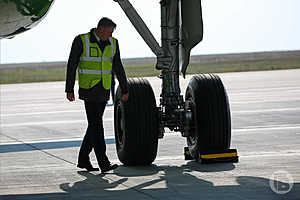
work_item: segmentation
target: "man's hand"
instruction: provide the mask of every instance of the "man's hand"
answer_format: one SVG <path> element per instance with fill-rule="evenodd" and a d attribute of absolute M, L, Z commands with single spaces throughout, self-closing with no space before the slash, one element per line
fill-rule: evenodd
<path fill-rule="evenodd" d="M 67 96 L 66 96 L 69 101 L 75 101 L 75 98 L 74 93 L 67 93 Z"/>
<path fill-rule="evenodd" d="M 122 100 L 123 102 L 127 102 L 129 97 L 129 94 L 127 93 L 122 96 Z"/>

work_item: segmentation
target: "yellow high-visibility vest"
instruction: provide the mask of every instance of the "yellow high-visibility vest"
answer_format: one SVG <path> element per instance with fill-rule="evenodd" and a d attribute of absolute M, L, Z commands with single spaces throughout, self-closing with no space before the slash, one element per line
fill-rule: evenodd
<path fill-rule="evenodd" d="M 97 84 L 102 80 L 103 87 L 107 90 L 109 90 L 111 86 L 112 72 L 112 65 L 113 57 L 116 52 L 116 38 L 109 38 L 110 44 L 106 46 L 103 53 L 95 41 L 95 43 L 90 42 L 91 33 L 89 33 L 80 35 L 81 39 L 82 39 L 83 49 L 78 67 L 79 87 L 87 89 L 91 88 Z"/>

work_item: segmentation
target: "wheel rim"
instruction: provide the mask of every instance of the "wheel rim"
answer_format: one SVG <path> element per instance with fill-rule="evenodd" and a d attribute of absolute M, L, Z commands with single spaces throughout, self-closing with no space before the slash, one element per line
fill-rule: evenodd
<path fill-rule="evenodd" d="M 196 109 L 194 100 L 189 91 L 186 96 L 186 109 L 192 111 L 192 119 L 191 128 L 188 138 L 187 136 L 188 145 L 190 146 L 195 146 L 198 140 L 197 127 L 196 118 Z"/>
<path fill-rule="evenodd" d="M 125 123 L 124 114 L 124 110 L 122 109 L 123 107 L 121 102 L 118 102 L 116 114 L 117 114 L 116 118 L 117 124 L 116 123 L 117 127 L 117 132 L 116 132 L 118 148 L 122 148 L 124 144 L 125 130 Z"/>

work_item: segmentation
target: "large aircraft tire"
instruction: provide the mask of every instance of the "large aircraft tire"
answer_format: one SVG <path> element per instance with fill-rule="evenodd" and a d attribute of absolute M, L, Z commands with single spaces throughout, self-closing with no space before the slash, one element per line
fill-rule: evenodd
<path fill-rule="evenodd" d="M 158 111 L 154 94 L 151 86 L 146 79 L 128 79 L 129 98 L 127 102 L 123 102 L 121 99 L 122 96 L 120 87 L 117 88 L 114 110 L 114 123 L 116 147 L 119 160 L 125 165 L 131 166 L 132 165 L 150 165 L 155 159 L 157 154 L 158 140 Z"/>
<path fill-rule="evenodd" d="M 189 136 L 187 138 L 187 143 L 191 154 L 194 159 L 199 160 L 200 153 L 206 152 L 210 152 L 229 149 L 231 138 L 231 120 L 229 103 L 226 91 L 220 79 L 217 75 L 207 74 L 200 74 L 193 77 L 190 81 L 187 88 L 185 97 L 186 103 L 186 109 L 192 110 L 192 125 Z"/>

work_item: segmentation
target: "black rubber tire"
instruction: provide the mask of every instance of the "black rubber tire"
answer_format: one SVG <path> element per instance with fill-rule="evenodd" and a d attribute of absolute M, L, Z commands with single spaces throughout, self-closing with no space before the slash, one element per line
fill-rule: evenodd
<path fill-rule="evenodd" d="M 154 94 L 151 86 L 146 79 L 128 79 L 129 99 L 125 104 L 121 99 L 122 96 L 120 87 L 118 87 L 115 98 L 114 115 L 114 123 L 116 146 L 118 158 L 125 165 L 131 166 L 134 165 L 150 165 L 155 159 L 157 154 L 158 140 L 158 111 Z"/>
<path fill-rule="evenodd" d="M 190 136 L 187 137 L 187 143 L 191 154 L 194 159 L 199 160 L 200 153 L 226 150 L 230 148 L 231 134 L 231 121 L 230 108 L 227 94 L 222 82 L 217 75 L 209 74 L 200 74 L 193 77 L 190 81 L 187 88 L 185 97 L 186 103 L 186 108 L 192 110 L 192 128 L 190 132 Z"/>

